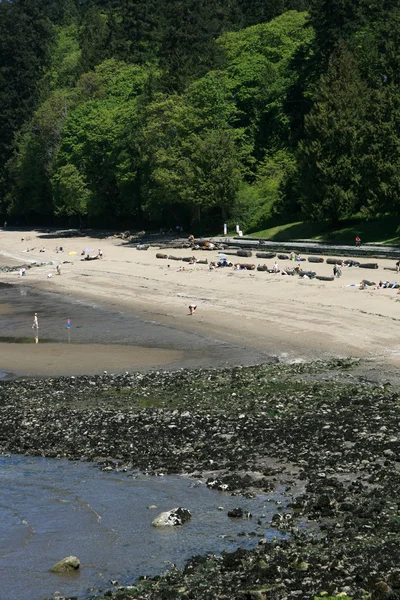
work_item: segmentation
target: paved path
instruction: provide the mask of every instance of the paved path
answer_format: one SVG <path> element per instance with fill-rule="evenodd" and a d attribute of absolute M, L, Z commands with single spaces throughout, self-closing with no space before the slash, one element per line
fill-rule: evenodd
<path fill-rule="evenodd" d="M 310 241 L 298 242 L 275 242 L 254 238 L 248 238 L 216 237 L 212 240 L 229 245 L 261 251 L 266 251 L 273 250 L 287 252 L 293 251 L 302 252 L 306 254 L 328 255 L 341 257 L 342 256 L 367 257 L 395 259 L 400 260 L 400 248 L 396 247 L 369 245 L 362 245 L 358 247 L 351 245 L 329 244 Z"/>

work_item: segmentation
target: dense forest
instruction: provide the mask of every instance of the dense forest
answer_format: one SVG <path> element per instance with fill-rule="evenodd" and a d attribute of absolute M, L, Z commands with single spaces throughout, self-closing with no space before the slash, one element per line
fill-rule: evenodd
<path fill-rule="evenodd" d="M 370 217 L 386 213 L 400 214 L 400 2 L 395 0 L 0 0 L 0 215 L 11 224 L 63 224 L 87 226 L 170 227 L 178 223 L 196 229 L 220 231 L 222 223 L 242 223 L 246 231 L 259 231 L 272 219 L 289 221 L 296 218 L 333 223 L 357 213 Z"/>

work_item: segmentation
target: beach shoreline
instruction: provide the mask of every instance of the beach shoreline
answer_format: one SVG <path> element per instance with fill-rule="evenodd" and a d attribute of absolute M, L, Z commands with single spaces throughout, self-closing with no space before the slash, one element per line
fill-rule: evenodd
<path fill-rule="evenodd" d="M 64 300 L 78 301 L 133 315 L 139 318 L 198 336 L 205 335 L 220 341 L 256 351 L 290 362 L 342 356 L 362 358 L 379 363 L 384 370 L 400 366 L 400 355 L 395 324 L 398 319 L 397 290 L 360 290 L 356 287 L 362 278 L 395 280 L 397 274 L 383 269 L 394 266 L 394 260 L 380 259 L 378 270 L 347 268 L 340 279 L 329 281 L 308 280 L 256 271 L 236 271 L 226 268 L 210 271 L 207 265 L 191 265 L 177 261 L 156 259 L 157 247 L 142 251 L 119 237 L 111 236 L 101 240 L 91 237 L 58 238 L 37 231 L 23 232 L 0 231 L 0 254 L 22 264 L 31 262 L 54 263 L 28 269 L 26 277 L 20 277 L 18 272 L 0 272 L 0 281 L 52 294 Z M 173 254 L 178 257 L 191 256 L 215 260 L 217 252 L 174 249 Z M 320 264 L 303 263 L 325 276 L 332 274 L 332 266 L 325 262 Z M 82 261 L 81 249 L 92 248 L 91 255 L 95 256 L 101 246 L 103 259 L 91 261 Z M 242 262 L 273 264 L 273 260 L 261 260 L 253 257 Z M 189 316 L 188 306 L 191 302 L 199 306 L 194 316 Z M 291 265 L 290 261 L 278 261 L 281 269 Z M 56 273 L 56 264 L 61 264 L 61 276 Z M 63 252 L 55 252 L 57 247 L 63 247 Z"/>

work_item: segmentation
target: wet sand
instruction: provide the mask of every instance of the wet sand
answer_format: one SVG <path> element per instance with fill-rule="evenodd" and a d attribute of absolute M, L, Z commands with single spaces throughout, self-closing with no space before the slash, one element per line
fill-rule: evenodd
<path fill-rule="evenodd" d="M 0 370 L 5 378 L 8 374 L 34 376 L 45 376 L 95 374 L 105 371 L 119 373 L 128 371 L 166 368 L 177 369 L 182 367 L 221 366 L 240 364 L 254 364 L 268 360 L 269 356 L 258 351 L 249 350 L 245 354 L 242 347 L 229 344 L 211 337 L 182 331 L 171 325 L 164 325 L 137 317 L 124 311 L 111 310 L 87 301 L 62 300 L 56 293 L 38 292 L 23 285 L 0 284 Z M 39 330 L 32 329 L 33 316 L 36 311 L 39 316 Z M 67 318 L 72 326 L 67 329 Z"/>

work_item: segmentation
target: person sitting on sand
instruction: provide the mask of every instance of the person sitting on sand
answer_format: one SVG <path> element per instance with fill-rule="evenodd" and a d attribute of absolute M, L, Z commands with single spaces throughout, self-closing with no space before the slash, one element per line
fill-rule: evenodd
<path fill-rule="evenodd" d="M 275 262 L 274 265 L 273 269 L 275 274 L 279 273 L 279 266 L 277 262 Z"/>
<path fill-rule="evenodd" d="M 198 306 L 194 304 L 190 304 L 189 307 L 189 314 L 192 315 L 193 315 L 197 307 Z"/>

